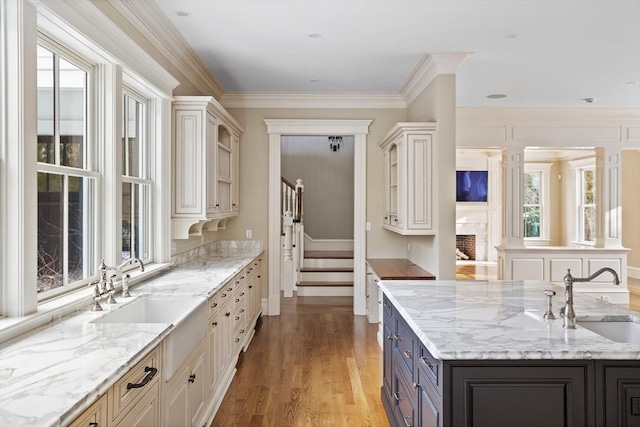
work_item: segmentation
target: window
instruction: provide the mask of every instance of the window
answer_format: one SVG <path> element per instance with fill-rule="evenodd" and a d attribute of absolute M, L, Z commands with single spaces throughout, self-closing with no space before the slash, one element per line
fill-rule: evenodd
<path fill-rule="evenodd" d="M 586 167 L 584 168 L 579 168 L 577 172 L 578 196 L 578 239 L 582 242 L 595 242 L 596 238 L 596 217 L 595 194 L 595 167 Z"/>
<path fill-rule="evenodd" d="M 145 262 L 151 258 L 151 221 L 150 208 L 152 189 L 152 182 L 149 178 L 149 141 L 147 129 L 147 100 L 128 90 L 123 96 L 122 145 L 123 172 L 122 181 L 122 261 L 136 256 Z"/>
<path fill-rule="evenodd" d="M 523 206 L 524 226 L 524 236 L 527 240 L 527 244 L 542 244 L 549 243 L 550 237 L 550 194 L 551 190 L 549 186 L 550 178 L 551 163 L 526 163 L 524 175 L 524 202 Z"/>
<path fill-rule="evenodd" d="M 92 168 L 93 162 L 90 155 L 93 151 L 88 129 L 89 104 L 88 97 L 91 73 L 91 66 L 49 43 L 37 46 L 37 235 L 38 244 L 37 263 L 37 294 L 44 296 L 55 295 L 65 288 L 76 287 L 86 283 L 93 273 L 96 235 L 95 219 L 98 175 Z"/>

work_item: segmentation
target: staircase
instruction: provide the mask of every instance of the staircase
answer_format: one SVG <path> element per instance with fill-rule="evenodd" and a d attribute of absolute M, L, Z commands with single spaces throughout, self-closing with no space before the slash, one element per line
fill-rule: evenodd
<path fill-rule="evenodd" d="M 304 252 L 304 257 L 303 266 L 300 272 L 300 281 L 297 285 L 297 296 L 353 296 L 353 251 L 328 251 L 314 250 Z"/>

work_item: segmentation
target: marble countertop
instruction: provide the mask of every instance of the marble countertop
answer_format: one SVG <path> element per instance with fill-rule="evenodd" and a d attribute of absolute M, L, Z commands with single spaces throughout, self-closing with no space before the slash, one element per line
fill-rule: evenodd
<path fill-rule="evenodd" d="M 564 329 L 558 312 L 562 304 L 564 291 L 562 287 L 543 282 L 525 281 L 516 282 L 412 281 L 380 281 L 381 288 L 417 336 L 435 357 L 442 360 L 525 359 L 604 359 L 640 360 L 640 344 L 631 344 L 612 341 L 579 326 L 576 330 Z M 586 316 L 621 316 L 640 324 L 640 314 L 588 296 L 574 294 L 574 306 L 577 317 Z M 542 291 L 546 289 L 553 289 L 558 293 L 554 300 L 554 312 L 557 318 L 549 322 L 541 318 L 546 308 L 546 297 Z"/>
<path fill-rule="evenodd" d="M 103 304 L 105 311 L 96 313 L 86 310 L 64 317 L 0 345 L 0 426 L 54 426 L 67 425 L 87 408 L 125 373 L 166 337 L 174 326 L 170 324 L 98 324 L 89 322 L 134 300 L 140 295 L 174 295 L 211 296 L 262 252 L 261 245 L 238 247 L 218 247 L 208 250 L 200 249 L 178 257 L 178 265 L 165 273 L 129 289 L 133 298 L 118 299 L 119 303 L 111 307 Z"/>

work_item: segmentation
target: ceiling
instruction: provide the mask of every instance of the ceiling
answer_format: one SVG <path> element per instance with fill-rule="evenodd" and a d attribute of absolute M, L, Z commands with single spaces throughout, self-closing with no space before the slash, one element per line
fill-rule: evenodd
<path fill-rule="evenodd" d="M 383 0 L 379 1 L 331 0 L 156 0 L 157 4 L 223 85 L 225 93 L 329 93 L 398 94 L 405 81 L 425 53 L 472 52 L 457 70 L 457 103 L 461 106 L 600 107 L 640 108 L 640 0 L 555 0 L 473 0 L 421 1 Z M 504 99 L 488 99 L 489 94 L 507 94 Z M 588 105 L 583 98 L 596 98 Z"/>

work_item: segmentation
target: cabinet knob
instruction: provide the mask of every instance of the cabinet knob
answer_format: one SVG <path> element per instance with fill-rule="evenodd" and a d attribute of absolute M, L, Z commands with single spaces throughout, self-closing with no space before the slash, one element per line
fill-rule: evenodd
<path fill-rule="evenodd" d="M 416 389 L 422 388 L 420 387 L 422 386 L 418 383 L 413 383 L 413 387 Z"/>
<path fill-rule="evenodd" d="M 218 324 L 218 323 L 214 321 L 213 323 L 212 321 L 212 326 L 217 326 Z"/>
<path fill-rule="evenodd" d="M 230 316 L 230 312 L 226 312 L 225 315 L 225 317 L 229 317 Z"/>
<path fill-rule="evenodd" d="M 252 285 L 249 285 L 248 288 L 251 289 L 252 289 Z"/>
<path fill-rule="evenodd" d="M 220 205 L 218 203 L 214 206 L 216 207 L 219 207 Z"/>
<path fill-rule="evenodd" d="M 395 392 L 394 394 L 393 392 L 393 396 L 396 401 L 400 401 L 402 400 L 399 394 L 399 392 Z"/>
<path fill-rule="evenodd" d="M 404 420 L 405 427 L 413 427 L 412 421 L 411 417 L 403 417 L 403 422 Z"/>

